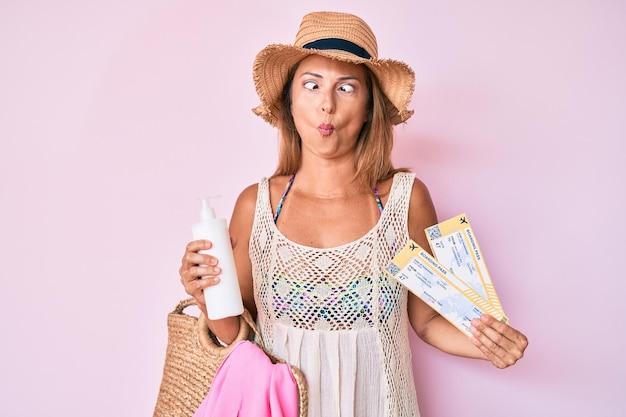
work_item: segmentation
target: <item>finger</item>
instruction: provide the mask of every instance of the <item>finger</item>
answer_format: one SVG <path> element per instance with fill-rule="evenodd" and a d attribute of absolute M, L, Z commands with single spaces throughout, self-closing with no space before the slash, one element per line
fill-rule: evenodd
<path fill-rule="evenodd" d="M 480 319 L 480 321 L 488 326 L 485 330 L 486 330 L 492 339 L 501 337 L 502 341 L 501 346 L 516 356 L 518 355 L 521 357 L 528 344 L 526 336 L 519 331 L 508 324 L 497 320 L 489 315 L 483 315 Z M 494 333 L 490 333 L 492 329 Z"/>
<path fill-rule="evenodd" d="M 221 281 L 219 276 L 210 276 L 205 278 L 190 280 L 184 283 L 184 288 L 187 293 L 195 298 L 200 297 L 205 289 L 216 284 Z"/>
<path fill-rule="evenodd" d="M 479 330 L 476 323 L 472 322 L 472 327 L 469 327 L 473 337 L 471 339 L 472 343 L 482 352 L 486 359 L 490 360 L 495 366 L 500 368 L 505 367 L 501 357 L 503 350 L 498 344 L 497 342 L 491 339 L 485 334 L 483 330 Z"/>
<path fill-rule="evenodd" d="M 211 255 L 204 253 L 199 253 L 187 250 L 183 256 L 179 270 L 179 274 L 181 278 L 181 282 L 184 283 L 190 280 L 196 279 L 205 275 L 217 275 L 222 271 L 217 267 L 218 259 Z M 194 249 L 196 241 L 188 245 L 188 248 Z M 199 267 L 205 268 L 200 270 Z"/>
<path fill-rule="evenodd" d="M 190 252 L 186 252 L 182 260 L 182 268 L 187 269 L 195 265 L 201 265 L 216 266 L 219 262 L 217 258 L 209 254 L 201 253 Z"/>
<path fill-rule="evenodd" d="M 197 240 L 189 242 L 186 247 L 186 251 L 189 252 L 196 252 L 200 250 L 204 250 L 209 249 L 213 246 L 211 242 L 207 240 L 201 239 L 202 240 Z"/>
<path fill-rule="evenodd" d="M 219 266 L 203 265 L 198 265 L 189 268 L 189 280 L 195 280 L 200 279 L 213 278 L 219 275 L 222 271 Z"/>
<path fill-rule="evenodd" d="M 197 253 L 200 251 L 210 249 L 212 246 L 211 242 L 206 240 L 200 240 L 194 241 L 188 243 L 182 258 L 182 263 L 189 263 L 193 264 L 208 263 L 208 254 L 204 253 Z"/>
<path fill-rule="evenodd" d="M 180 279 L 186 293 L 192 296 L 196 301 L 200 310 L 206 314 L 206 307 L 203 290 L 218 283 L 220 279 L 218 275 L 221 273 L 221 268 L 217 267 L 218 259 L 206 253 L 197 253 L 200 251 L 210 249 L 212 246 L 211 242 L 206 240 L 198 240 L 187 243 L 179 271 Z"/>
<path fill-rule="evenodd" d="M 472 320 L 472 328 L 473 342 L 494 365 L 500 368 L 502 368 L 515 364 L 522 356 L 527 344 L 525 336 L 505 323 L 500 322 L 487 315 L 483 315 L 479 320 Z"/>
<path fill-rule="evenodd" d="M 510 344 L 502 334 L 490 327 L 495 320 L 490 316 L 484 319 L 472 321 L 472 327 L 471 331 L 473 336 L 473 342 L 490 361 L 498 368 L 503 368 L 515 362 L 509 355 L 507 350 Z"/>
<path fill-rule="evenodd" d="M 207 265 L 196 265 L 185 268 L 181 268 L 180 277 L 181 275 L 181 283 L 184 285 L 201 279 L 214 278 L 218 276 L 222 271 L 219 266 Z"/>

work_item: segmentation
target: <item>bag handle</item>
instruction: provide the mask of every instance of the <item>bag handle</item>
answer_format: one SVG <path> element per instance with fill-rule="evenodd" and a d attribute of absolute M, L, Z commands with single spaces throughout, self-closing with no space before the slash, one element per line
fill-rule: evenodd
<path fill-rule="evenodd" d="M 230 345 L 225 347 L 220 344 L 209 329 L 206 317 L 202 314 L 198 317 L 191 316 L 184 314 L 183 310 L 187 307 L 197 305 L 196 301 L 192 298 L 188 298 L 180 301 L 173 311 L 169 314 L 184 316 L 185 322 L 192 321 L 197 321 L 196 326 L 197 341 L 214 362 L 218 357 L 221 361 L 231 352 L 238 341 L 245 340 L 251 340 L 253 333 L 256 337 L 256 343 L 267 355 L 271 359 L 273 363 L 286 363 L 286 361 L 271 354 L 265 349 L 262 338 L 252 317 L 248 310 L 244 310 L 243 314 L 239 316 L 239 331 L 237 337 Z M 301 370 L 295 366 L 290 365 L 294 378 L 298 384 L 300 417 L 306 417 L 308 408 L 308 390 L 305 377 Z"/>
<path fill-rule="evenodd" d="M 192 298 L 188 298 L 188 299 L 181 300 L 172 312 L 173 314 L 177 314 L 179 315 L 183 314 L 183 310 L 188 307 L 190 306 L 197 305 L 196 301 Z"/>
<path fill-rule="evenodd" d="M 197 334 L 199 344 L 210 353 L 224 355 L 230 352 L 232 346 L 237 342 L 243 340 L 252 340 L 252 335 L 256 336 L 256 343 L 264 350 L 262 338 L 252 317 L 248 310 L 244 308 L 244 312 L 239 317 L 239 331 L 235 339 L 230 345 L 225 347 L 218 342 L 216 337 L 209 328 L 207 319 L 203 313 L 197 319 Z M 193 298 L 188 298 L 180 301 L 172 313 L 182 315 L 185 308 L 198 304 Z"/>

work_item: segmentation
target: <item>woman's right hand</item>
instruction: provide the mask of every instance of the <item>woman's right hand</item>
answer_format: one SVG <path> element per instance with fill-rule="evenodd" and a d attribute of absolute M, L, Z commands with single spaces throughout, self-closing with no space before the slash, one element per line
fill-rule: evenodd
<path fill-rule="evenodd" d="M 198 251 L 210 249 L 212 245 L 211 241 L 203 240 L 197 240 L 188 243 L 180 265 L 179 274 L 186 293 L 193 297 L 197 303 L 199 308 L 206 316 L 207 312 L 203 290 L 208 287 L 218 283 L 221 270 L 218 264 L 218 259 L 208 254 L 204 254 L 198 253 Z"/>

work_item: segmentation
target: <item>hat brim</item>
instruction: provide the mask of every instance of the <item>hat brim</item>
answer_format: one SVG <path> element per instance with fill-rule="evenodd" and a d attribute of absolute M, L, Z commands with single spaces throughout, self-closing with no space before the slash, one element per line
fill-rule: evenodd
<path fill-rule="evenodd" d="M 254 108 L 253 112 L 272 125 L 277 126 L 281 109 L 281 95 L 291 68 L 304 58 L 310 55 L 318 55 L 333 59 L 356 64 L 363 64 L 367 66 L 377 79 L 382 90 L 393 106 L 390 110 L 390 119 L 394 125 L 402 123 L 409 119 L 414 112 L 407 108 L 411 100 L 415 84 L 415 76 L 413 70 L 404 62 L 388 59 L 365 59 L 348 52 L 340 50 L 328 50 L 308 49 L 291 45 L 273 44 L 267 46 L 257 54 L 253 66 L 253 79 L 257 93 L 261 101 L 260 105 Z"/>

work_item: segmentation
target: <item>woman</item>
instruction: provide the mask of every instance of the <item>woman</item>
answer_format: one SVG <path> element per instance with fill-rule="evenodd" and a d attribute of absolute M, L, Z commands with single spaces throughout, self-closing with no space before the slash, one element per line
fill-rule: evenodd
<path fill-rule="evenodd" d="M 407 171 L 394 169 L 390 158 L 394 125 L 404 122 L 413 114 L 407 108 L 414 88 L 414 72 L 402 62 L 377 58 L 377 42 L 369 26 L 355 15 L 322 11 L 304 16 L 294 45 L 269 45 L 257 55 L 253 69 L 255 85 L 262 103 L 253 111 L 280 130 L 280 151 L 278 167 L 273 176 L 245 189 L 237 200 L 230 227 L 244 305 L 256 318 L 267 349 L 304 371 L 309 388 L 309 416 L 419 416 L 412 372 L 408 330 L 409 323 L 421 339 L 444 352 L 465 357 L 487 359 L 500 368 L 508 367 L 521 358 L 528 342 L 522 333 L 488 315 L 472 323 L 473 338 L 468 338 L 400 284 L 383 272 L 388 262 L 411 239 L 428 248 L 424 230 L 438 221 L 426 186 Z M 202 289 L 219 282 L 219 260 L 196 252 L 210 247 L 210 241 L 189 242 L 180 267 L 181 281 L 206 315 Z M 232 341 L 239 330 L 237 317 L 209 322 L 212 331 L 225 343 Z"/>

